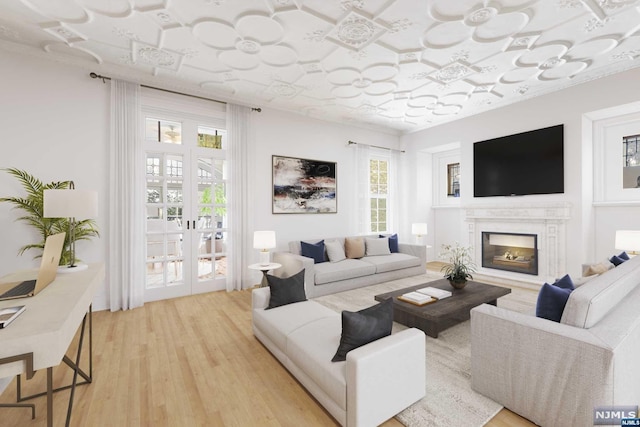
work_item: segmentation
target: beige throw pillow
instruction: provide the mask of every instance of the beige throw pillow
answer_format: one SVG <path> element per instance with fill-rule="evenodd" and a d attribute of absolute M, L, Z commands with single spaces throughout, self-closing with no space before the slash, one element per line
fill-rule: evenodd
<path fill-rule="evenodd" d="M 347 258 L 351 259 L 355 259 L 364 257 L 365 253 L 365 243 L 363 237 L 347 237 L 345 240 L 345 253 Z"/>
<path fill-rule="evenodd" d="M 603 262 L 595 264 L 589 265 L 585 272 L 584 270 L 583 276 L 587 277 L 588 276 L 596 275 L 601 274 L 607 271 L 613 267 L 613 264 L 611 263 L 608 260 Z"/>

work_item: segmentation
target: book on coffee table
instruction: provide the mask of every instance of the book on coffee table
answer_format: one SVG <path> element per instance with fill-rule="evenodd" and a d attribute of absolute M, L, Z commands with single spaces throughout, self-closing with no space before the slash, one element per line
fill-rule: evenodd
<path fill-rule="evenodd" d="M 451 293 L 453 292 L 433 287 L 425 287 L 427 288 L 422 288 L 417 290 L 416 292 L 430 296 L 435 298 L 439 300 L 442 299 L 449 297 L 453 294 Z"/>
<path fill-rule="evenodd" d="M 0 329 L 7 327 L 7 326 L 25 310 L 26 306 L 22 305 L 21 306 L 17 306 L 4 308 L 0 309 Z"/>
<path fill-rule="evenodd" d="M 399 296 L 397 297 L 399 300 L 420 306 L 428 304 L 437 301 L 437 299 L 427 295 L 414 291 Z"/>

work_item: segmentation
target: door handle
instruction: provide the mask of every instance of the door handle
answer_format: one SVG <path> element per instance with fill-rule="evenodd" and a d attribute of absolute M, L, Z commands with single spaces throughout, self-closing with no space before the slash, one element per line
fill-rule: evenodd
<path fill-rule="evenodd" d="M 195 231 L 196 228 L 196 224 L 195 220 L 193 220 L 192 227 Z"/>
<path fill-rule="evenodd" d="M 189 221 L 186 221 L 187 229 L 187 230 L 191 229 L 189 227 L 190 224 Z"/>

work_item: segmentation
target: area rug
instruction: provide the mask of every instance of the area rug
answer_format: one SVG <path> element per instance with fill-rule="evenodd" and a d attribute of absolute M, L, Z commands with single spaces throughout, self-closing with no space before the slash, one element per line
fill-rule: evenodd
<path fill-rule="evenodd" d="M 422 426 L 447 426 L 462 425 L 466 427 L 483 426 L 502 409 L 501 405 L 471 390 L 470 371 L 470 320 L 440 332 L 438 339 L 426 336 L 426 397 L 397 415 L 396 419 L 407 427 Z M 374 295 L 435 280 L 442 276 L 429 273 L 425 275 L 409 277 L 380 284 L 316 298 L 316 301 L 338 312 L 345 310 L 354 311 L 374 305 Z M 393 332 L 407 328 L 394 322 Z"/>

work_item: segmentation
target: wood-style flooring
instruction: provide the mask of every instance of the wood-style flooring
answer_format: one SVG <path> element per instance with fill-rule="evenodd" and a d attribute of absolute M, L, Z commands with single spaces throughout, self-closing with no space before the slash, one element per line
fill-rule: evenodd
<path fill-rule="evenodd" d="M 71 426 L 239 426 L 333 426 L 338 424 L 253 336 L 251 328 L 251 291 L 236 292 L 217 292 L 150 303 L 141 308 L 113 313 L 107 311 L 93 312 L 93 384 L 77 387 Z M 0 408 L 0 427 L 46 426 L 46 397 L 40 397 L 30 401 L 36 404 L 37 417 L 32 422 L 28 408 Z M 533 424 L 507 410 L 503 410 L 486 425 L 492 427 L 529 427 Z M 62 391 L 54 395 L 54 426 L 64 426 L 69 391 Z M 23 395 L 45 390 L 46 372 L 41 371 L 31 380 L 23 382 Z M 54 386 L 68 384 L 72 378 L 70 370 L 61 365 L 54 370 Z M 0 397 L 0 403 L 15 403 L 16 391 L 15 380 Z M 383 426 L 402 426 L 394 418 Z M 512 298 L 530 298 L 515 291 Z"/>

